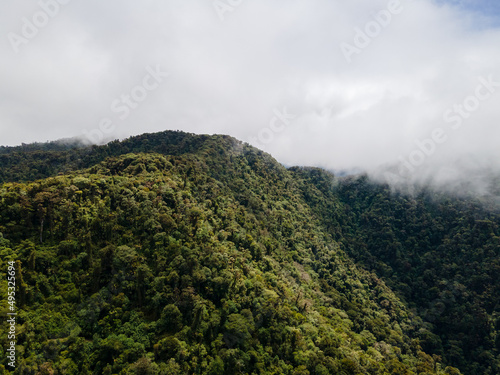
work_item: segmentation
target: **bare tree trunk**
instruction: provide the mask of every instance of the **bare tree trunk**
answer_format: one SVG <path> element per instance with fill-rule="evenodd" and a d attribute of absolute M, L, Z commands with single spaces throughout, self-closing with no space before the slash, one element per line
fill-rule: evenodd
<path fill-rule="evenodd" d="M 43 243 L 43 229 L 44 219 L 41 220 L 40 233 L 40 243 Z"/>

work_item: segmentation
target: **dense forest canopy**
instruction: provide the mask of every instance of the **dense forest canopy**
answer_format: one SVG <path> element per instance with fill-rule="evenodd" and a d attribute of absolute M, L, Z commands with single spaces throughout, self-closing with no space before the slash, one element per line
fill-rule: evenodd
<path fill-rule="evenodd" d="M 15 370 L 7 366 L 4 349 L 0 355 L 0 373 L 33 374 L 500 374 L 500 328 L 499 281 L 500 215 L 477 201 L 424 190 L 414 196 L 396 193 L 364 176 L 341 178 L 319 168 L 283 167 L 269 155 L 227 136 L 208 136 L 169 131 L 135 137 L 101 146 L 53 143 L 0 148 L 0 288 L 2 317 L 7 315 L 7 262 L 16 262 L 17 361 Z M 1 348 L 7 348 L 7 321 L 2 319 Z"/>

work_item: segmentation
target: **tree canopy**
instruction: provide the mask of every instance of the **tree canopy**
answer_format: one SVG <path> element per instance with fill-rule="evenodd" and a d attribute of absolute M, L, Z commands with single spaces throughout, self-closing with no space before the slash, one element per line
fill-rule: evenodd
<path fill-rule="evenodd" d="M 265 153 L 227 136 L 199 136 L 178 132 L 165 132 L 140 136 L 102 146 L 40 144 L 0 150 L 0 273 L 5 277 L 9 260 L 17 262 L 17 365 L 15 374 L 461 374 L 495 374 L 499 372 L 498 305 L 498 215 L 469 200 L 437 196 L 428 191 L 415 198 L 392 193 L 388 187 L 371 182 L 365 177 L 342 180 L 318 168 L 285 168 Z M 6 283 L 0 283 L 0 311 L 7 312 Z M 0 340 L 3 347 L 7 344 L 5 319 Z M 9 371 L 2 351 L 0 373 Z"/>

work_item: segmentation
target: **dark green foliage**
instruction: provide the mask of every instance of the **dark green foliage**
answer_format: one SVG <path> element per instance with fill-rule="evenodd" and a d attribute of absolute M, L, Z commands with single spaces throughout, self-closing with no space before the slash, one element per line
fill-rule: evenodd
<path fill-rule="evenodd" d="M 414 196 L 391 192 L 390 187 L 370 182 L 366 177 L 345 179 L 329 194 L 344 207 L 347 226 L 341 241 L 346 252 L 367 269 L 376 272 L 426 322 L 418 334 L 423 349 L 427 352 L 441 356 L 445 362 L 457 367 L 467 374 L 495 374 L 500 372 L 500 359 L 495 339 L 499 334 L 499 326 L 495 327 L 500 311 L 500 282 L 498 276 L 500 269 L 500 213 L 471 198 L 460 198 L 424 189 Z M 322 214 L 328 221 L 332 214 L 323 210 Z"/>

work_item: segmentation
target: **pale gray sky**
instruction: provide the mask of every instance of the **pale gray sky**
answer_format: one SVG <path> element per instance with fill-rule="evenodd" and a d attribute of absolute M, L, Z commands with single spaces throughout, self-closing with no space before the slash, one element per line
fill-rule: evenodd
<path fill-rule="evenodd" d="M 279 0 L 153 1 L 107 0 L 47 0 L 24 2 L 5 0 L 0 5 L 0 143 L 10 145 L 86 135 L 95 141 L 169 129 L 176 129 L 199 133 L 217 133 L 228 134 L 264 149 L 285 164 L 316 165 L 333 168 L 369 168 L 403 159 L 420 163 L 418 152 L 426 152 L 425 160 L 474 154 L 485 159 L 499 160 L 500 112 L 500 51 L 499 6 L 492 1 L 358 0 Z M 426 143 L 436 129 L 441 129 L 439 142 Z"/>

